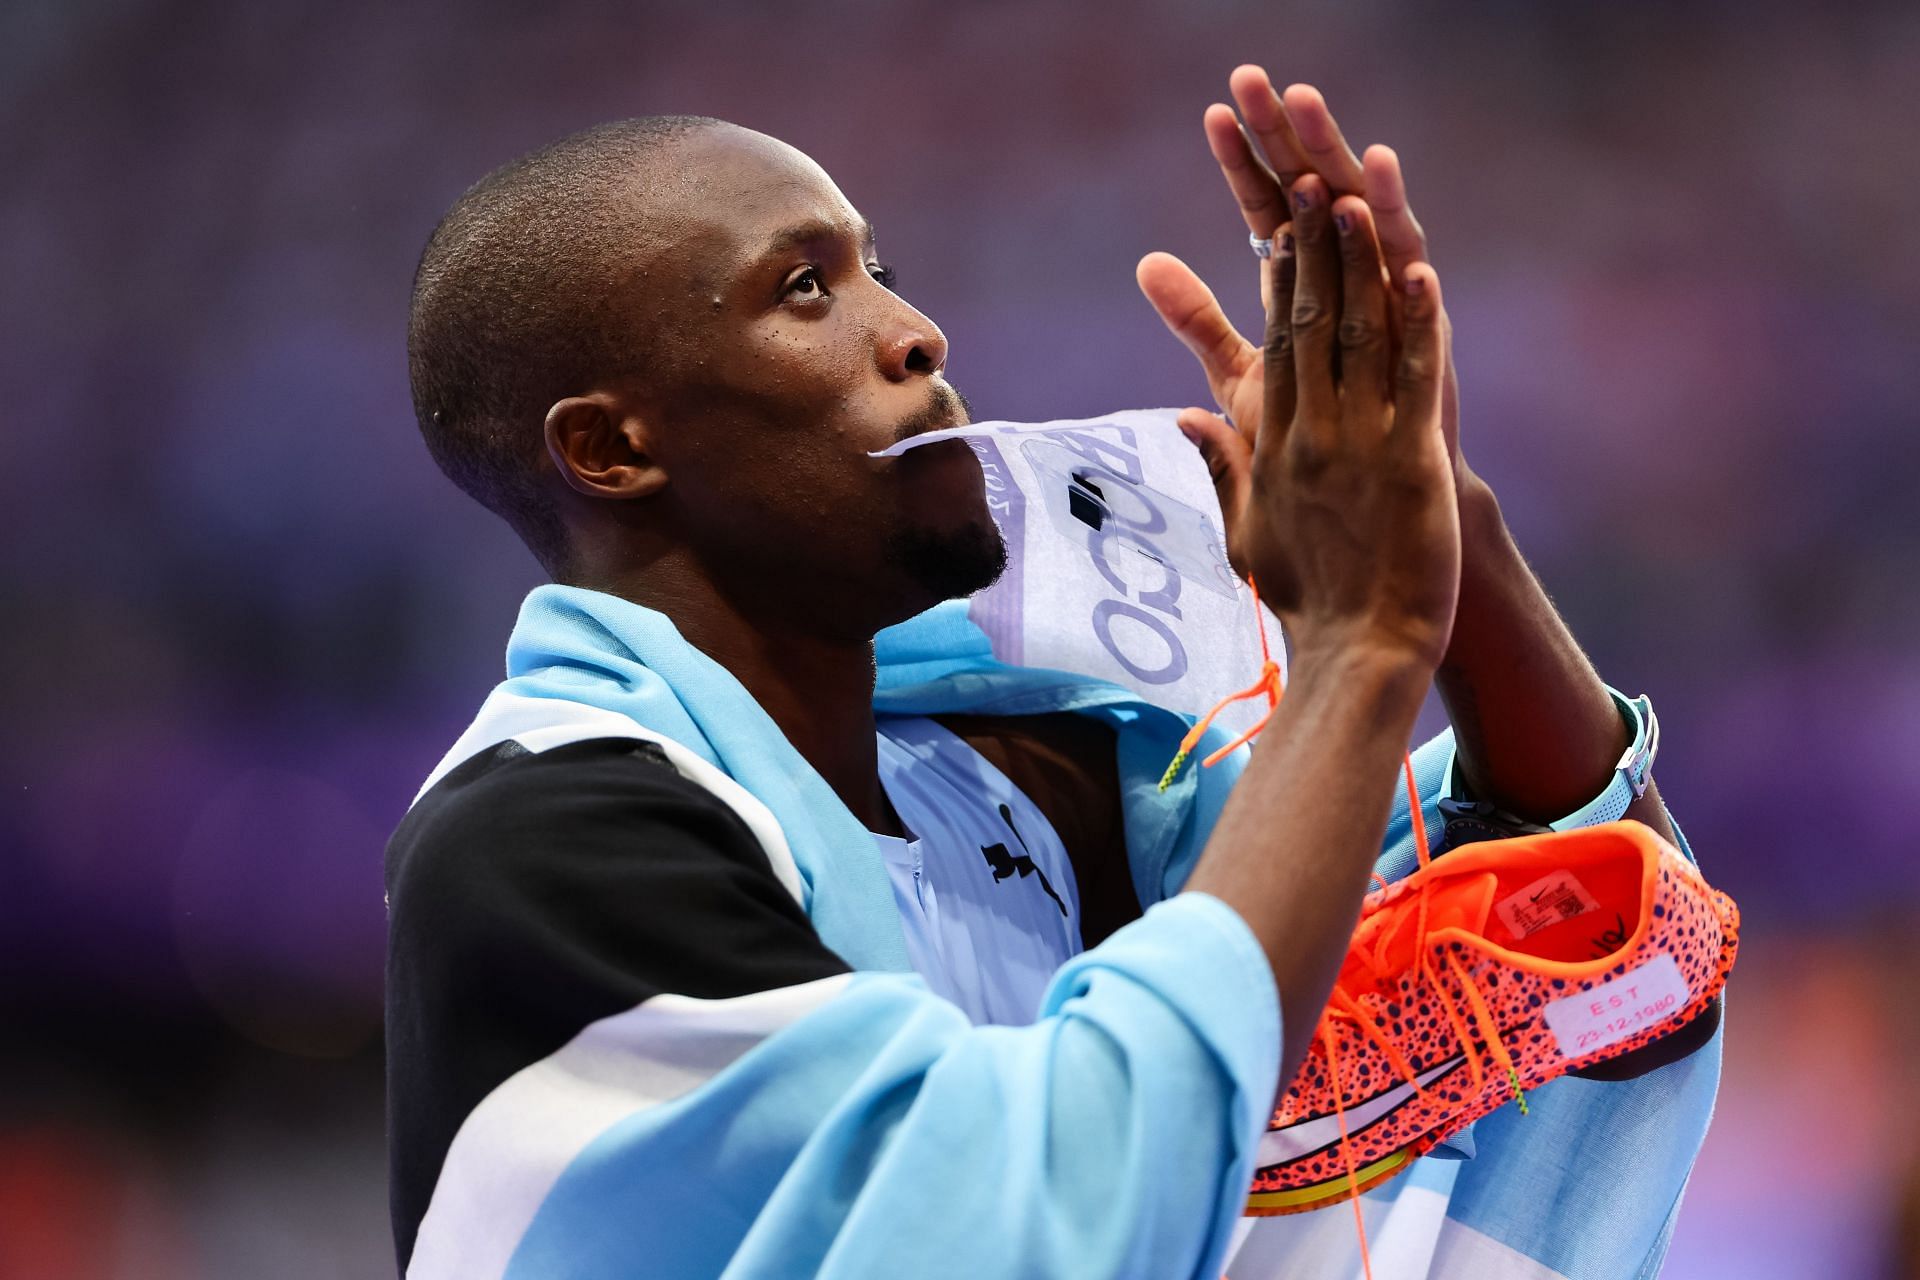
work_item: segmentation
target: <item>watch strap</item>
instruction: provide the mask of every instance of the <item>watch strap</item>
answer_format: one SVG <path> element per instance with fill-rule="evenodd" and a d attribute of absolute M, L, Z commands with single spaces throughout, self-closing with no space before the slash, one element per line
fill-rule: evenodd
<path fill-rule="evenodd" d="M 1554 831 L 1566 831 L 1621 819 L 1635 800 L 1644 795 L 1651 780 L 1651 771 L 1659 743 L 1659 723 L 1647 697 L 1631 698 L 1609 687 L 1608 691 L 1629 727 L 1632 737 L 1616 766 L 1607 788 L 1583 808 L 1549 825 Z"/>

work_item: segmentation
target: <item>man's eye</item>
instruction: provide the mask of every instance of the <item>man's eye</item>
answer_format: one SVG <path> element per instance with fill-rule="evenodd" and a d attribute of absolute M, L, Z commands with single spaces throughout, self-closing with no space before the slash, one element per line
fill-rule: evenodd
<path fill-rule="evenodd" d="M 890 266 L 878 263 L 868 265 L 868 270 L 872 277 L 884 287 L 890 290 L 894 290 L 896 286 L 896 275 L 894 269 Z"/>
<path fill-rule="evenodd" d="M 787 296 L 807 300 L 827 295 L 824 284 L 816 268 L 809 267 L 795 275 L 787 284 Z"/>

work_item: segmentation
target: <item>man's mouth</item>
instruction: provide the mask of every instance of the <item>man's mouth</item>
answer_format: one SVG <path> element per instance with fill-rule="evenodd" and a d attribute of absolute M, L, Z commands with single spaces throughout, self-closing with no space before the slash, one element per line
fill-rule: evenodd
<path fill-rule="evenodd" d="M 936 383 L 929 403 L 924 409 L 905 419 L 896 427 L 892 443 L 896 444 L 927 432 L 964 424 L 971 420 L 971 411 L 965 397 L 949 384 Z"/>

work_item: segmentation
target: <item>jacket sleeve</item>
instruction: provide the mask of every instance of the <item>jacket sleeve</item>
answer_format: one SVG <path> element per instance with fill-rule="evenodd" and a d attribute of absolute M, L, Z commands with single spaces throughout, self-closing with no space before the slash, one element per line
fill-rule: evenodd
<path fill-rule="evenodd" d="M 1280 1031 L 1272 974 L 1250 931 L 1224 903 L 1191 893 L 1162 904 L 1056 973 L 1036 1022 L 1026 1027 L 976 1027 L 912 975 L 853 972 L 821 942 L 736 814 L 633 740 L 596 740 L 532 755 L 505 747 L 461 766 L 419 801 L 390 846 L 389 1094 L 395 1237 L 408 1276 L 1217 1276 L 1275 1091 Z"/>

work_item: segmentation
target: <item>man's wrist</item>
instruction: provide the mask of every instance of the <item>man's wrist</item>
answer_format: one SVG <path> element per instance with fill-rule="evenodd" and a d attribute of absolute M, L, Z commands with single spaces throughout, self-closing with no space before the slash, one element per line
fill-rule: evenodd
<path fill-rule="evenodd" d="M 1305 641 L 1291 653 L 1288 698 L 1310 699 L 1325 695 L 1358 701 L 1387 715 L 1408 706 L 1415 715 L 1433 675 L 1431 659 L 1420 656 L 1410 648 L 1380 639 L 1364 638 L 1347 642 Z"/>

